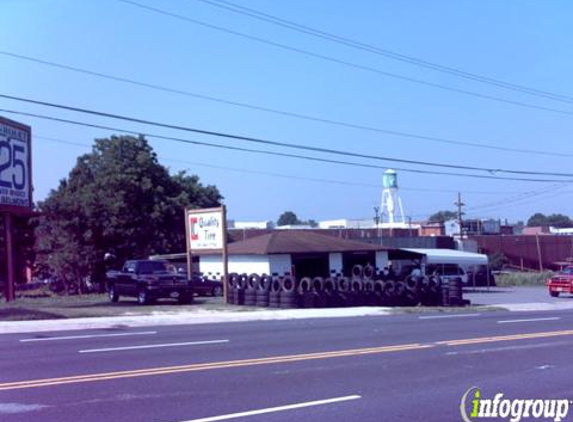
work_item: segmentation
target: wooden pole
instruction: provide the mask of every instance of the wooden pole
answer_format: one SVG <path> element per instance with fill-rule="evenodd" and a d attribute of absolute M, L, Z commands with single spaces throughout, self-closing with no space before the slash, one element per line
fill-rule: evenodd
<path fill-rule="evenodd" d="M 223 249 L 222 253 L 223 263 L 223 286 L 224 302 L 228 304 L 228 263 L 227 230 L 227 218 L 226 207 L 224 204 L 222 207 L 222 217 L 223 239 Z"/>
<path fill-rule="evenodd" d="M 189 217 L 188 210 L 186 209 L 184 210 L 185 216 L 185 232 L 186 246 L 187 266 L 187 270 L 188 280 L 192 280 L 190 281 L 193 282 L 192 265 L 192 258 L 190 240 L 190 234 Z"/>
<path fill-rule="evenodd" d="M 6 301 L 9 302 L 15 299 L 14 289 L 15 283 L 15 258 L 14 253 L 13 230 L 13 222 L 12 217 L 10 213 L 5 213 L 5 237 L 6 241 L 7 261 L 7 273 L 6 296 Z"/>
<path fill-rule="evenodd" d="M 542 272 L 543 270 L 543 265 L 542 260 L 540 243 L 539 238 L 539 236 L 536 232 L 536 242 L 538 258 L 539 266 L 539 271 Z"/>

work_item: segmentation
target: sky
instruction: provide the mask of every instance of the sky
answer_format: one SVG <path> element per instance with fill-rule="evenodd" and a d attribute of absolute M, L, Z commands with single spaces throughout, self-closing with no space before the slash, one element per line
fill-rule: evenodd
<path fill-rule="evenodd" d="M 465 1 L 299 0 L 283 1 L 261 0 L 133 0 L 0 0 L 0 94 L 98 111 L 179 126 L 354 154 L 346 155 L 249 142 L 95 116 L 0 97 L 0 109 L 56 117 L 116 128 L 112 130 L 78 126 L 1 111 L 0 115 L 32 126 L 34 200 L 41 201 L 69 174 L 79 155 L 89 152 L 94 140 L 128 131 L 179 138 L 206 143 L 303 156 L 337 163 L 188 144 L 148 137 L 161 162 L 174 173 L 183 169 L 199 176 L 203 184 L 216 185 L 224 196 L 229 218 L 244 221 L 276 220 L 283 211 L 292 210 L 302 219 L 374 218 L 374 207 L 381 204 L 383 170 L 394 167 L 398 174 L 399 194 L 407 217 L 417 222 L 440 210 L 454 210 L 459 191 L 467 218 L 493 218 L 511 222 L 525 221 L 535 213 L 572 215 L 573 145 L 570 139 L 573 117 L 572 3 L 567 1 Z M 328 40 L 253 17 L 274 17 L 331 35 Z"/>

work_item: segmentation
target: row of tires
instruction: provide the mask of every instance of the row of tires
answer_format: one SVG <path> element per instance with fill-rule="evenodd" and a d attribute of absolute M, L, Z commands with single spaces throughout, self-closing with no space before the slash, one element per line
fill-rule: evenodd
<path fill-rule="evenodd" d="M 229 278 L 229 286 L 228 302 L 239 305 L 288 308 L 340 307 L 349 306 L 460 306 L 468 303 L 462 298 L 462 284 L 459 278 L 443 284 L 439 277 L 407 277 L 404 281 L 343 277 L 304 277 L 298 280 L 290 276 L 276 277 L 255 274 L 247 275 L 231 274 Z"/>

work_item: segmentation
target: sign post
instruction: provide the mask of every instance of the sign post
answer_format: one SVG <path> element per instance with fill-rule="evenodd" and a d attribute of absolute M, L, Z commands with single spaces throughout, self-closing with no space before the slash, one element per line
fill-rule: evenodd
<path fill-rule="evenodd" d="M 226 212 L 225 205 L 218 208 L 200 209 L 186 209 L 185 213 L 187 256 L 187 264 L 188 274 L 193 278 L 193 251 L 198 250 L 209 253 L 221 253 L 223 261 L 223 289 L 225 302 L 228 297 L 228 268 L 227 245 Z"/>
<path fill-rule="evenodd" d="M 14 300 L 14 295 L 16 275 L 16 260 L 14 248 L 13 216 L 30 214 L 32 209 L 32 177 L 31 144 L 31 128 L 27 126 L 11 120 L 0 117 L 0 214 L 4 214 L 6 250 L 6 301 Z"/>

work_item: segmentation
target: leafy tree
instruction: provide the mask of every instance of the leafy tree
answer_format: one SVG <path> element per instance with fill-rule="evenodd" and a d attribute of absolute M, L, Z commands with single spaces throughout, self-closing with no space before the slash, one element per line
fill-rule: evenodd
<path fill-rule="evenodd" d="M 496 252 L 488 256 L 489 264 L 490 268 L 493 270 L 502 270 L 504 266 L 510 263 L 509 259 L 501 252 Z"/>
<path fill-rule="evenodd" d="M 457 213 L 453 211 L 443 210 L 444 211 L 440 211 L 433 214 L 429 217 L 428 222 L 433 223 L 443 223 L 450 220 L 457 219 L 458 215 Z"/>
<path fill-rule="evenodd" d="M 528 219 L 527 224 L 528 227 L 541 226 L 543 226 L 548 225 L 547 220 L 547 216 L 541 213 L 535 213 Z"/>
<path fill-rule="evenodd" d="M 569 217 L 562 214 L 552 214 L 547 217 L 547 218 L 549 225 L 554 227 L 563 228 L 568 228 L 573 227 L 573 222 Z"/>
<path fill-rule="evenodd" d="M 304 223 L 308 225 L 311 227 L 315 228 L 319 226 L 319 224 L 316 220 L 312 219 L 310 219 Z"/>
<path fill-rule="evenodd" d="M 290 211 L 287 211 L 282 213 L 279 217 L 277 221 L 277 225 L 279 226 L 292 225 L 298 225 L 302 223 L 294 212 Z"/>
<path fill-rule="evenodd" d="M 560 228 L 564 228 L 573 227 L 573 221 L 569 217 L 562 214 L 552 214 L 548 216 L 541 213 L 536 213 L 530 217 L 527 223 L 527 226 L 551 226 Z"/>
<path fill-rule="evenodd" d="M 81 156 L 67 178 L 61 181 L 57 189 L 52 191 L 46 200 L 39 204 L 40 215 L 36 232 L 37 240 L 36 247 L 40 261 L 54 269 L 64 282 L 80 280 L 90 274 L 103 290 L 103 275 L 105 271 L 104 255 L 111 250 L 120 262 L 128 258 L 143 258 L 155 253 L 166 253 L 179 252 L 185 249 L 184 207 L 189 206 L 200 208 L 218 206 L 222 197 L 215 186 L 202 186 L 197 176 L 190 176 L 183 172 L 171 176 L 166 168 L 159 163 L 156 155 L 144 137 L 114 136 L 108 139 L 96 139 L 92 152 Z"/>

